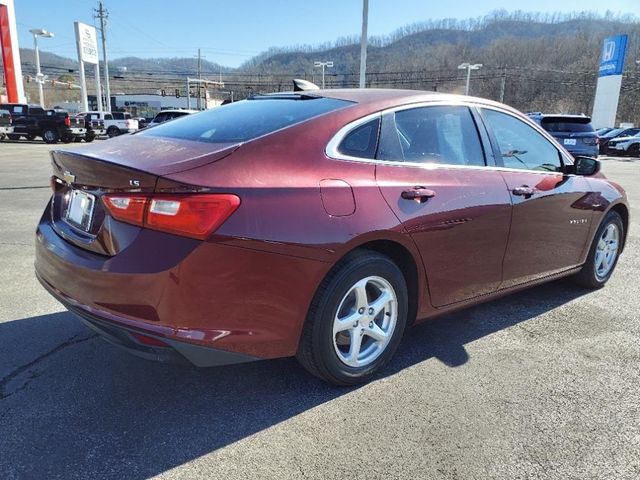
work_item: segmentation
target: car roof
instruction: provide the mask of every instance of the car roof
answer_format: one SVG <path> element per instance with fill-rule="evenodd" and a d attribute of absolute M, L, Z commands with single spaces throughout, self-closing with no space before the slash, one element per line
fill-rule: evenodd
<path fill-rule="evenodd" d="M 264 98 L 272 96 L 275 98 L 285 96 L 297 95 L 309 97 L 321 97 L 348 101 L 363 105 L 370 105 L 394 103 L 399 106 L 413 103 L 442 102 L 447 103 L 470 102 L 487 106 L 493 106 L 522 115 L 521 113 L 508 105 L 482 98 L 462 95 L 416 90 L 373 88 L 352 88 L 348 89 L 331 89 L 289 92 L 282 92 L 258 96 Z"/>

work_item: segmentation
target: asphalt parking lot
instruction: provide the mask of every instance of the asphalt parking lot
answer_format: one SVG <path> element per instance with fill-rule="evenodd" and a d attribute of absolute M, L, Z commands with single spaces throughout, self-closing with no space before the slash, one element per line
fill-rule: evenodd
<path fill-rule="evenodd" d="M 283 478 L 584 479 L 640 479 L 640 228 L 640 159 L 604 159 L 603 172 L 626 187 L 632 207 L 632 225 L 627 248 L 608 287 L 596 292 L 583 291 L 565 279 L 423 324 L 409 331 L 396 357 L 379 380 L 356 389 L 333 388 L 307 375 L 291 358 L 206 370 L 156 364 L 132 357 L 96 337 L 41 289 L 33 274 L 34 228 L 49 196 L 49 146 L 43 143 L 0 143 L 0 446 L 1 478 L 225 478 Z"/>

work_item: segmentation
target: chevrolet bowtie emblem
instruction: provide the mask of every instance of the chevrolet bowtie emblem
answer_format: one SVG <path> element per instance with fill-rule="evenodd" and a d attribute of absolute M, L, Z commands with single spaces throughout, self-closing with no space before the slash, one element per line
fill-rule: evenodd
<path fill-rule="evenodd" d="M 70 184 L 74 182 L 76 177 L 71 172 L 67 171 L 65 171 L 63 175 L 63 177 L 64 181 L 68 184 Z"/>

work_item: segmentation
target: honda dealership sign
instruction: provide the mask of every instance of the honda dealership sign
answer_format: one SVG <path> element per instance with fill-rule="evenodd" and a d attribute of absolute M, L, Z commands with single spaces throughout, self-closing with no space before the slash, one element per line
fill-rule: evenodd
<path fill-rule="evenodd" d="M 627 41 L 627 35 L 619 35 L 617 36 L 609 37 L 604 40 L 599 69 L 599 77 L 614 75 L 621 75 L 623 72 Z"/>
<path fill-rule="evenodd" d="M 596 128 L 605 127 L 611 127 L 615 126 L 616 117 L 619 98 L 621 87 L 627 43 L 627 34 L 609 37 L 604 40 L 600 59 L 599 74 L 592 117 L 592 122 Z"/>

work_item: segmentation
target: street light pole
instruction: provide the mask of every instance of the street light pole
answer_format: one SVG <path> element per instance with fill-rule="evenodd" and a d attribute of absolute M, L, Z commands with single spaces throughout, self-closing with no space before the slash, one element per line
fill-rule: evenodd
<path fill-rule="evenodd" d="M 313 66 L 317 68 L 320 67 L 322 68 L 322 89 L 326 88 L 325 87 L 325 67 L 331 68 L 334 66 L 333 61 L 324 61 L 326 62 L 315 61 Z"/>
<path fill-rule="evenodd" d="M 465 91 L 465 95 L 469 95 L 470 80 L 471 72 L 472 70 L 476 70 L 480 69 L 483 65 L 484 64 L 471 64 L 467 62 L 466 62 L 459 65 L 457 69 L 466 69 L 467 71 L 466 86 Z"/>
<path fill-rule="evenodd" d="M 36 67 L 37 71 L 36 76 L 36 83 L 38 84 L 39 96 L 40 105 L 44 108 L 44 98 L 43 85 L 45 80 L 45 76 L 41 72 L 39 53 L 39 49 L 37 39 L 38 35 L 44 38 L 50 38 L 54 36 L 53 33 L 43 29 L 33 29 L 29 31 L 33 34 L 34 41 L 34 45 L 36 61 Z"/>

